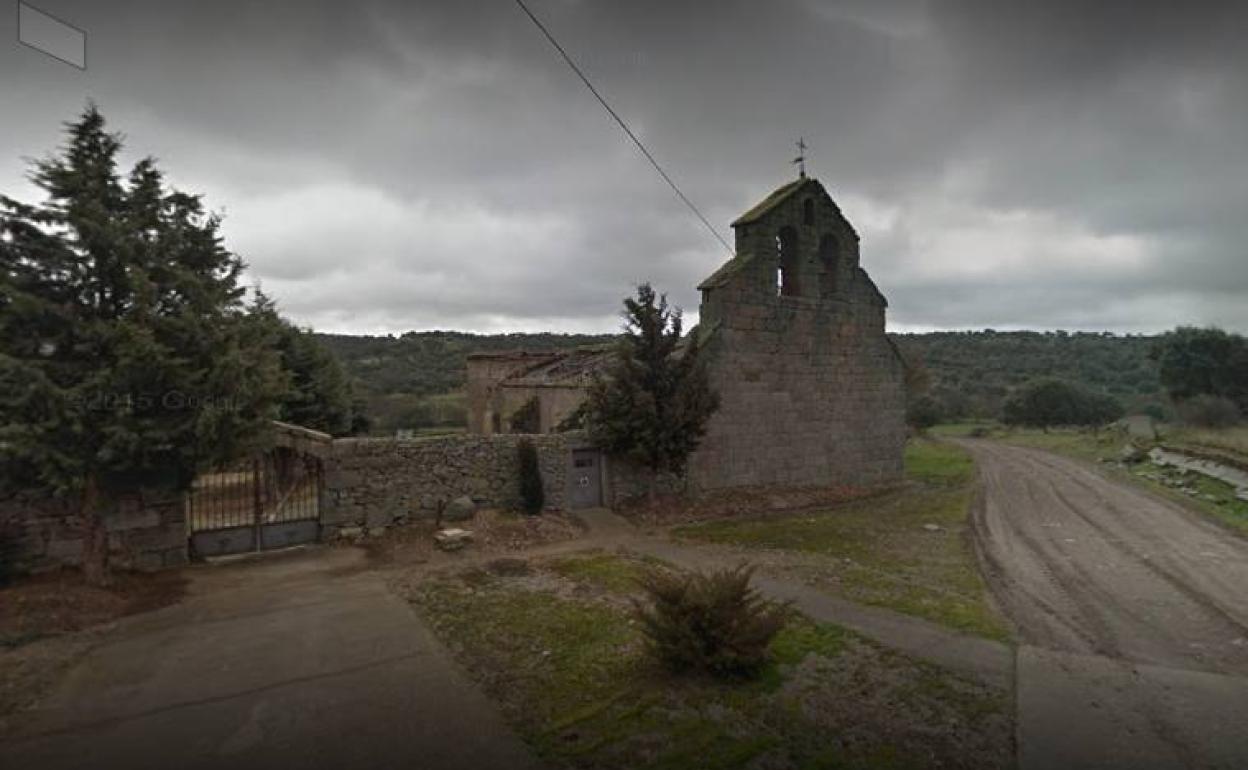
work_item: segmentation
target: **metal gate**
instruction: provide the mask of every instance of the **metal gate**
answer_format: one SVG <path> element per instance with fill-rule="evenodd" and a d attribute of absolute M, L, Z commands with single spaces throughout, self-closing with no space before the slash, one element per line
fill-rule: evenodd
<path fill-rule="evenodd" d="M 249 460 L 197 477 L 186 501 L 192 555 L 201 557 L 277 548 L 315 541 L 319 538 L 322 471 L 320 458 L 283 447 L 279 447 Z"/>

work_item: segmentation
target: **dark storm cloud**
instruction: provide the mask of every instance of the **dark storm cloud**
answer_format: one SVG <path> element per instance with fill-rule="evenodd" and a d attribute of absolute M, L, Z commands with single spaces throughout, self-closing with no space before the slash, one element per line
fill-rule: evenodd
<path fill-rule="evenodd" d="M 1248 271 L 1244 265 L 1248 62 L 1238 40 L 1248 18 L 1235 4 L 923 2 L 916 0 L 684 3 L 533 0 L 531 4 L 725 236 L 733 217 L 791 176 L 792 143 L 800 133 L 814 146 L 811 166 L 862 233 L 864 262 L 891 301 L 890 321 L 900 328 L 1010 326 L 1151 330 L 1186 322 L 1214 322 L 1248 330 Z M 89 31 L 90 65 L 85 74 L 12 45 L 0 57 L 5 112 L 0 155 L 5 190 L 22 192 L 20 155 L 41 155 L 57 142 L 52 130 L 93 97 L 136 152 L 158 155 L 177 182 L 226 210 L 229 242 L 291 315 L 318 327 L 362 332 L 437 327 L 492 329 L 613 329 L 620 296 L 639 280 L 652 280 L 693 311 L 695 284 L 725 258 L 724 250 L 675 199 L 511 0 L 428 3 L 91 3 L 46 1 L 41 7 Z"/>

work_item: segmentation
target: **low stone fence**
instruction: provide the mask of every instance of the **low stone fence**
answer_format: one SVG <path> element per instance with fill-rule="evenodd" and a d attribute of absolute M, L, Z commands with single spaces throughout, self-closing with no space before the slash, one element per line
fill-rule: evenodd
<path fill-rule="evenodd" d="M 438 505 L 466 495 L 485 507 L 513 508 L 521 506 L 517 444 L 526 437 L 536 445 L 545 491 L 546 510 L 562 510 L 565 506 L 569 449 L 575 438 L 565 434 L 523 436 L 506 434 L 486 436 L 458 434 L 449 436 L 406 439 L 351 438 L 334 440 L 329 454 L 325 459 L 325 478 L 322 499 L 322 537 L 327 540 L 341 531 L 378 530 L 419 518 L 434 518 Z"/>
<path fill-rule="evenodd" d="M 497 434 L 489 436 L 465 434 L 410 439 L 330 437 L 295 426 L 276 424 L 277 449 L 317 456 L 323 464 L 321 503 L 322 541 L 343 534 L 374 532 L 418 519 L 433 519 L 440 505 L 466 495 L 481 506 L 510 509 L 521 507 L 518 443 L 526 438 L 535 444 L 544 485 L 546 510 L 566 509 L 571 451 L 590 446 L 581 433 L 527 435 Z M 0 499 L 0 556 L 22 573 L 81 563 L 85 530 L 77 512 L 77 500 L 31 493 Z M 183 497 L 140 492 L 124 497 L 119 511 L 107 519 L 112 565 L 148 571 L 188 562 L 186 504 Z M 647 492 L 650 474 L 613 458 L 604 458 L 602 485 L 603 502 L 610 507 Z M 683 491 L 683 480 L 667 477 L 659 479 L 660 492 Z"/>
<path fill-rule="evenodd" d="M 56 497 L 34 492 L 15 494 L 0 500 L 0 558 L 11 560 L 10 566 L 14 572 L 41 572 L 61 566 L 81 564 L 86 526 L 78 513 L 78 499 Z M 141 570 L 153 570 L 187 563 L 187 538 L 184 501 L 181 496 L 170 497 L 159 493 L 136 492 L 122 498 L 118 512 L 106 519 L 110 550 L 110 563 L 117 567 Z"/>

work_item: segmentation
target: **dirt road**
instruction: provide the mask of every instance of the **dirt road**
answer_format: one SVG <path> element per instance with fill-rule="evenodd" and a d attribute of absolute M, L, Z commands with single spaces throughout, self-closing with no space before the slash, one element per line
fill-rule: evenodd
<path fill-rule="evenodd" d="M 995 592 L 1025 641 L 1053 650 L 1094 654 L 1157 665 L 1248 675 L 1248 542 L 1166 500 L 1108 479 L 1084 464 L 1040 451 L 983 442 L 966 442 L 979 466 L 984 489 L 975 524 Z"/>
<path fill-rule="evenodd" d="M 1037 450 L 971 440 L 958 442 L 974 454 L 984 489 L 974 513 L 974 535 L 995 597 L 1018 628 L 1020 641 L 1016 666 L 1020 768 L 1236 768 L 1248 766 L 1248 735 L 1240 716 L 1248 711 L 1248 542 L 1180 506 L 1102 475 L 1094 467 Z"/>

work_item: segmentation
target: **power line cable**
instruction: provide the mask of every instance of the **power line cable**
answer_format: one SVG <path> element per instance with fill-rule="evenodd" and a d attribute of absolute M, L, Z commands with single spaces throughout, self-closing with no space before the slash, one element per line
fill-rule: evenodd
<path fill-rule="evenodd" d="M 610 105 L 567 52 L 546 27 L 531 11 L 522 0 L 515 0 L 517 4 L 538 28 L 598 101 L 602 105 L 681 200 L 701 221 L 712 235 L 718 240 L 731 255 L 735 251 L 696 206 L 681 190 L 620 116 Z"/>

